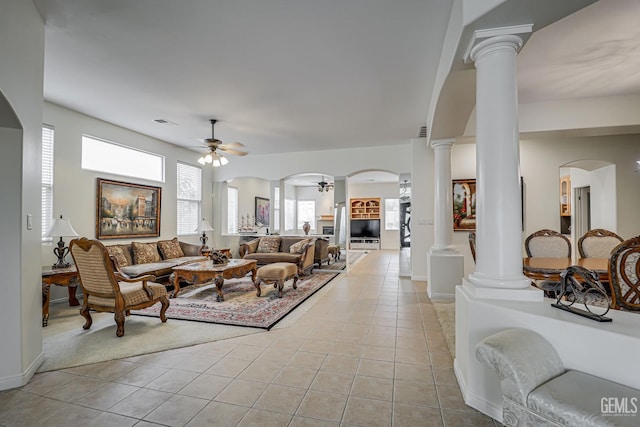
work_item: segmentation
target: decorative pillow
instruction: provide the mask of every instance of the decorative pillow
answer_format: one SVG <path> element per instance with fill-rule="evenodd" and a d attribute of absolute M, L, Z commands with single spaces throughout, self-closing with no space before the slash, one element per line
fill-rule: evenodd
<path fill-rule="evenodd" d="M 122 248 L 118 246 L 106 246 L 106 249 L 110 256 L 114 256 L 118 263 L 119 268 L 120 267 L 128 266 L 128 262 Z"/>
<path fill-rule="evenodd" d="M 309 239 L 304 239 L 300 241 L 291 245 L 290 248 L 290 253 L 295 254 L 301 254 L 303 251 L 305 247 L 309 242 Z"/>
<path fill-rule="evenodd" d="M 162 261 L 160 255 L 157 249 L 157 243 L 144 243 L 132 242 L 134 264 L 142 264 L 156 262 Z"/>
<path fill-rule="evenodd" d="M 173 240 L 159 241 L 157 242 L 157 246 L 163 259 L 170 259 L 179 258 L 185 256 L 185 255 L 176 236 Z"/>
<path fill-rule="evenodd" d="M 275 253 L 279 251 L 281 239 L 280 237 L 261 237 L 256 253 Z"/>

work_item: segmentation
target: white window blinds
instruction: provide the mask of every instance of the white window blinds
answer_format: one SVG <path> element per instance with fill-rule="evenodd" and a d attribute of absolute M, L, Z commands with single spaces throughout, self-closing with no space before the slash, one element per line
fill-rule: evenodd
<path fill-rule="evenodd" d="M 43 242 L 52 240 L 51 237 L 44 237 L 52 226 L 53 218 L 53 189 L 54 155 L 54 128 L 49 126 L 44 125 L 42 129 L 42 173 L 41 180 L 42 184 L 41 197 L 41 205 L 42 227 L 41 234 Z"/>
<path fill-rule="evenodd" d="M 200 168 L 182 163 L 177 163 L 177 235 L 194 234 L 199 222 L 201 215 L 202 172 Z"/>
<path fill-rule="evenodd" d="M 385 199 L 385 230 L 399 230 L 399 199 Z"/>
<path fill-rule="evenodd" d="M 227 214 L 228 218 L 228 226 L 227 233 L 238 233 L 238 210 L 239 212 L 238 203 L 238 189 L 233 187 L 228 187 L 228 210 Z"/>

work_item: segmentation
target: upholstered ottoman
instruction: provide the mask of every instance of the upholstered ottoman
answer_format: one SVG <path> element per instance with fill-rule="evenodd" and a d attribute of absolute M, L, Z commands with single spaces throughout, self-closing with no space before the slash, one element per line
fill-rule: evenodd
<path fill-rule="evenodd" d="M 328 248 L 328 252 L 331 256 L 332 255 L 334 262 L 339 259 L 340 259 L 340 246 L 338 245 L 329 245 Z"/>
<path fill-rule="evenodd" d="M 297 265 L 292 263 L 282 262 L 278 262 L 276 263 L 268 264 L 258 268 L 256 276 L 255 286 L 257 290 L 256 296 L 261 297 L 261 288 L 260 286 L 262 282 L 274 284 L 274 288 L 278 288 L 278 297 L 282 299 L 282 290 L 285 282 L 293 278 L 293 289 L 297 289 L 298 274 Z"/>

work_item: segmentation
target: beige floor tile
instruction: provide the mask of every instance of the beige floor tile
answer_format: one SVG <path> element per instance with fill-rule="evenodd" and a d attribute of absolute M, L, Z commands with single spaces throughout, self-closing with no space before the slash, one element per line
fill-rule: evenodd
<path fill-rule="evenodd" d="M 425 349 L 419 350 L 403 348 L 396 348 L 396 352 L 395 361 L 399 363 L 413 364 L 424 365 L 430 365 L 430 360 L 429 354 Z"/>
<path fill-rule="evenodd" d="M 109 383 L 104 380 L 86 377 L 80 377 L 71 383 L 70 383 L 68 387 L 60 387 L 53 389 L 45 394 L 45 396 L 68 402 L 73 402 L 89 393 L 90 393 Z"/>
<path fill-rule="evenodd" d="M 409 364 L 399 363 L 395 363 L 395 374 L 394 379 L 399 380 L 405 380 L 415 382 L 428 383 L 430 384 L 434 382 L 432 370 L 430 366 Z"/>
<path fill-rule="evenodd" d="M 137 419 L 107 412 L 103 412 L 88 423 L 86 426 L 91 427 L 130 427 L 135 425 L 139 426 L 141 424 L 136 424 L 140 421 Z"/>
<path fill-rule="evenodd" d="M 342 418 L 347 399 L 346 395 L 335 394 L 310 390 L 306 395 L 296 413 L 296 415 L 335 422 L 339 422 Z"/>
<path fill-rule="evenodd" d="M 325 354 L 329 353 L 333 347 L 335 343 L 332 341 L 324 341 L 318 340 L 308 339 L 299 347 L 299 351 L 310 352 Z"/>
<path fill-rule="evenodd" d="M 30 420 L 21 425 L 37 425 L 60 426 L 82 426 L 87 424 L 100 415 L 101 412 L 97 410 L 76 405 L 66 404 L 68 406 L 49 413 L 42 419 L 38 423 L 30 424 Z"/>
<path fill-rule="evenodd" d="M 466 405 L 459 387 L 455 386 L 445 386 L 437 385 L 436 388 L 441 408 L 445 409 L 465 412 L 478 413 L 476 409 Z"/>
<path fill-rule="evenodd" d="M 339 355 L 353 357 L 360 357 L 364 346 L 359 344 L 354 344 L 342 342 L 336 342 L 329 351 L 329 354 L 334 355 Z"/>
<path fill-rule="evenodd" d="M 10 390 L 0 393 L 0 425 L 10 427 L 17 426 L 15 427 L 44 425 L 45 419 L 54 412 L 68 408 L 71 404 L 64 402 L 19 391 L 20 390 Z"/>
<path fill-rule="evenodd" d="M 394 403 L 393 408 L 393 427 L 414 427 L 418 426 L 427 427 L 440 427 L 444 425 L 440 409 L 429 407 Z"/>
<path fill-rule="evenodd" d="M 98 363 L 81 367 L 69 369 L 68 372 L 77 373 L 81 375 L 85 375 L 91 377 L 106 380 L 112 380 L 117 378 L 129 371 L 137 368 L 139 364 L 131 362 L 119 360 L 110 360 L 110 361 Z"/>
<path fill-rule="evenodd" d="M 178 394 L 199 398 L 211 400 L 233 380 L 228 377 L 219 376 L 206 374 L 202 374 L 179 391 Z"/>
<path fill-rule="evenodd" d="M 455 376 L 454 368 L 433 368 L 433 372 L 436 384 L 441 385 L 459 387 L 457 380 Z"/>
<path fill-rule="evenodd" d="M 424 337 L 421 337 L 421 339 L 417 339 L 414 334 L 414 336 L 398 336 L 396 339 L 396 347 L 399 348 L 416 350 L 426 352 L 427 350 L 427 346 Z"/>
<path fill-rule="evenodd" d="M 359 358 L 345 356 L 335 355 L 327 355 L 320 369 L 324 371 L 341 372 L 356 374 L 359 363 Z"/>
<path fill-rule="evenodd" d="M 140 389 L 138 387 L 116 383 L 108 383 L 102 387 L 78 399 L 75 403 L 98 410 L 106 410 Z"/>
<path fill-rule="evenodd" d="M 179 395 L 174 395 L 144 418 L 147 421 L 169 426 L 183 426 L 205 407 L 209 402 L 208 400 Z"/>
<path fill-rule="evenodd" d="M 341 394 L 349 394 L 354 379 L 354 375 L 349 373 L 338 372 L 319 371 L 310 387 L 311 390 L 322 391 Z"/>
<path fill-rule="evenodd" d="M 384 427 L 391 426 L 392 420 L 392 403 L 387 401 L 382 401 L 350 396 L 347 403 L 342 424 L 369 427 Z"/>
<path fill-rule="evenodd" d="M 247 360 L 224 357 L 211 367 L 204 373 L 222 376 L 232 377 L 236 377 L 248 366 L 253 362 Z"/>
<path fill-rule="evenodd" d="M 444 421 L 444 427 L 494 427 L 495 425 L 493 419 L 483 414 L 478 413 L 476 414 L 471 414 L 467 412 L 462 412 L 446 410 L 442 410 Z"/>
<path fill-rule="evenodd" d="M 280 372 L 278 376 L 274 379 L 273 383 L 286 386 L 308 388 L 317 374 L 318 370 L 289 366 L 285 366 Z"/>
<path fill-rule="evenodd" d="M 288 365 L 312 369 L 319 369 L 324 361 L 327 355 L 320 353 L 315 353 L 309 352 L 299 351 L 289 360 Z"/>
<path fill-rule="evenodd" d="M 368 346 L 364 346 L 363 351 L 361 357 L 363 358 L 370 359 L 387 361 L 391 361 L 391 362 L 395 360 L 395 348 L 391 347 Z"/>
<path fill-rule="evenodd" d="M 256 359 L 265 349 L 264 347 L 244 344 L 240 344 L 234 349 L 225 356 L 227 357 L 252 361 Z"/>
<path fill-rule="evenodd" d="M 275 384 L 271 384 L 256 402 L 254 405 L 255 408 L 290 414 L 294 414 L 303 398 L 306 393 L 306 389 L 283 386 Z"/>
<path fill-rule="evenodd" d="M 21 388 L 21 391 L 44 395 L 57 387 L 62 386 L 78 379 L 78 376 L 64 371 L 53 371 L 40 374 L 37 374 L 32 377 L 28 384 Z"/>
<path fill-rule="evenodd" d="M 115 405 L 110 408 L 108 411 L 122 415 L 141 419 L 163 403 L 173 395 L 170 393 L 147 389 L 140 389 Z"/>
<path fill-rule="evenodd" d="M 145 386 L 145 388 L 168 392 L 175 393 L 184 387 L 199 376 L 197 373 L 178 370 L 169 370 Z"/>
<path fill-rule="evenodd" d="M 209 404 L 186 424 L 187 427 L 227 427 L 236 426 L 249 411 L 250 409 L 246 407 L 214 401 Z"/>
<path fill-rule="evenodd" d="M 186 360 L 179 366 L 179 368 L 186 371 L 190 371 L 200 373 L 204 372 L 220 360 L 220 356 L 215 356 L 204 354 L 199 354 L 190 354 Z"/>
<path fill-rule="evenodd" d="M 370 346 L 386 347 L 395 348 L 395 335 L 388 335 L 374 334 L 370 333 L 365 340 L 365 345 Z"/>
<path fill-rule="evenodd" d="M 438 408 L 439 406 L 437 394 L 435 385 L 431 384 L 416 383 L 414 382 L 402 380 L 394 380 L 394 393 L 393 398 L 394 402 L 401 403 L 434 407 Z"/>
<path fill-rule="evenodd" d="M 276 377 L 282 368 L 282 364 L 274 361 L 266 361 L 256 362 L 258 361 L 252 363 L 241 373 L 239 374 L 237 378 L 247 380 L 264 382 L 269 383 Z"/>
<path fill-rule="evenodd" d="M 393 394 L 394 383 L 392 379 L 379 378 L 357 375 L 356 374 L 350 395 L 364 398 L 391 401 Z"/>
<path fill-rule="evenodd" d="M 361 359 L 359 365 L 357 373 L 359 375 L 383 378 L 394 379 L 394 363 L 392 362 L 375 360 L 365 359 Z"/>
<path fill-rule="evenodd" d="M 140 387 L 144 386 L 154 380 L 158 377 L 166 373 L 167 369 L 153 366 L 148 366 L 142 365 L 128 372 L 114 380 L 116 382 Z"/>
<path fill-rule="evenodd" d="M 201 353 L 220 357 L 224 357 L 238 346 L 238 344 L 233 343 L 223 340 L 224 341 L 219 341 L 203 344 L 201 349 L 198 351 Z"/>
<path fill-rule="evenodd" d="M 435 368 L 441 369 L 444 368 L 453 368 L 453 358 L 450 352 L 431 352 L 430 355 L 431 365 Z"/>
<path fill-rule="evenodd" d="M 251 409 L 237 426 L 242 427 L 254 427 L 277 426 L 287 426 L 291 420 L 292 416 L 288 414 L 257 409 Z"/>
<path fill-rule="evenodd" d="M 258 382 L 235 379 L 215 397 L 216 401 L 249 407 L 252 406 L 262 393 L 267 387 L 267 384 Z"/>
<path fill-rule="evenodd" d="M 277 361 L 283 365 L 287 364 L 290 359 L 294 356 L 297 351 L 295 348 L 280 347 L 270 346 L 254 361 L 258 362 L 267 361 Z"/>

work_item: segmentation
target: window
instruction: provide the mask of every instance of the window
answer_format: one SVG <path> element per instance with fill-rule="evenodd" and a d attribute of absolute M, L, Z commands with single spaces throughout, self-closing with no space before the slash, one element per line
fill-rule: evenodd
<path fill-rule="evenodd" d="M 295 206 L 295 199 L 285 199 L 285 230 L 294 230 Z"/>
<path fill-rule="evenodd" d="M 82 136 L 82 155 L 81 168 L 85 169 L 144 179 L 161 182 L 164 182 L 164 156 L 146 152 L 110 142 L 96 139 L 88 136 Z"/>
<path fill-rule="evenodd" d="M 273 231 L 275 231 L 279 230 L 280 226 L 280 196 L 279 187 L 275 187 L 274 190 L 274 206 Z"/>
<path fill-rule="evenodd" d="M 399 199 L 385 199 L 385 230 L 399 230 Z"/>
<path fill-rule="evenodd" d="M 52 237 L 44 237 L 53 224 L 53 179 L 54 157 L 54 131 L 53 127 L 44 125 L 42 129 L 42 172 L 41 183 L 42 187 L 41 192 L 41 206 L 42 226 L 41 235 L 43 243 L 52 241 Z"/>
<path fill-rule="evenodd" d="M 194 234 L 198 226 L 201 215 L 201 187 L 202 171 L 200 168 L 181 163 L 177 163 L 177 235 Z"/>
<path fill-rule="evenodd" d="M 227 199 L 228 209 L 227 216 L 228 220 L 227 225 L 227 233 L 237 233 L 239 229 L 238 224 L 238 189 L 233 187 L 228 187 L 227 192 L 228 192 Z"/>
<path fill-rule="evenodd" d="M 312 230 L 316 230 L 315 217 L 315 200 L 308 200 L 306 201 L 298 201 L 297 206 L 297 229 L 302 229 L 304 222 L 309 222 Z"/>

